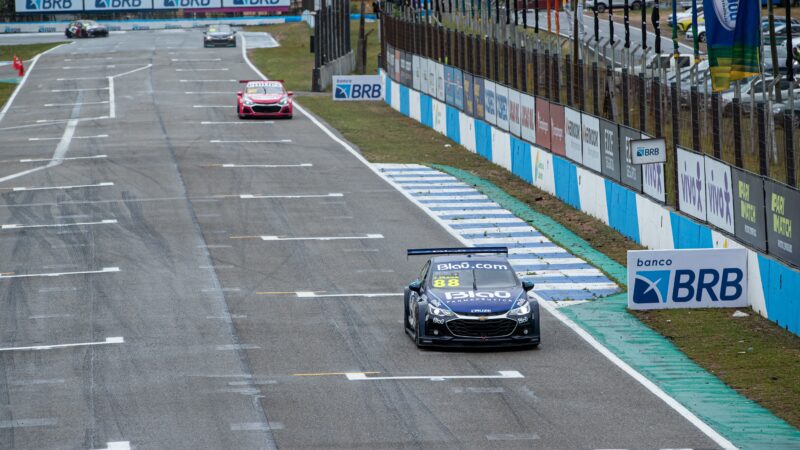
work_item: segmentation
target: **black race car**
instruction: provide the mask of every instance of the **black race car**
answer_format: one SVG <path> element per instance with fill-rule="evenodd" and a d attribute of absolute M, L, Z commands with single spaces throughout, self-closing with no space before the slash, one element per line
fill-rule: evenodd
<path fill-rule="evenodd" d="M 204 47 L 216 47 L 220 46 L 225 47 L 236 47 L 236 32 L 228 25 L 222 24 L 220 25 L 209 25 L 207 29 L 204 33 Z"/>
<path fill-rule="evenodd" d="M 419 347 L 430 346 L 521 346 L 536 347 L 540 342 L 540 319 L 538 302 L 526 295 L 534 286 L 532 282 L 519 280 L 506 257 L 508 250 L 504 247 L 409 249 L 407 255 L 435 255 L 424 265 L 419 277 L 404 290 L 404 323 L 405 331 Z"/>
<path fill-rule="evenodd" d="M 65 36 L 68 38 L 103 37 L 108 37 L 109 32 L 107 27 L 92 20 L 79 20 L 69 23 L 65 31 Z"/>

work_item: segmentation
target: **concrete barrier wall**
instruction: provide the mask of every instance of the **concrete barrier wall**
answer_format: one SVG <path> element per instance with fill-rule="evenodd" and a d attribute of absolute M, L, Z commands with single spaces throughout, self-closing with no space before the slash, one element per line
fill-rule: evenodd
<path fill-rule="evenodd" d="M 411 117 L 460 143 L 469 150 L 507 169 L 523 179 L 574 207 L 600 220 L 641 245 L 655 249 L 706 248 L 745 248 L 742 244 L 725 235 L 596 173 L 537 146 L 513 136 L 483 121 L 473 118 L 422 93 L 395 82 L 382 71 L 387 93 L 385 101 L 395 109 L 408 116 L 410 111 L 420 110 L 419 117 Z M 748 248 L 748 296 L 751 307 L 760 314 L 796 334 L 800 334 L 800 272 L 762 253 Z M 419 101 L 419 106 L 407 104 Z"/>

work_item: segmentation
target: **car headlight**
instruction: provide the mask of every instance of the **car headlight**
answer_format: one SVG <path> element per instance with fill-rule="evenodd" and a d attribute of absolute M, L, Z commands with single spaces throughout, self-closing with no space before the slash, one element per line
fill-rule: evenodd
<path fill-rule="evenodd" d="M 517 302 L 517 307 L 509 311 L 508 315 L 513 315 L 520 316 L 527 315 L 531 312 L 531 308 L 530 304 L 527 300 L 523 298 Z"/>
<path fill-rule="evenodd" d="M 279 102 L 279 106 L 284 106 L 288 105 L 289 101 L 289 100 L 288 96 L 284 96 Z"/>
<path fill-rule="evenodd" d="M 243 100 L 243 104 L 246 106 L 250 106 L 254 105 L 254 102 L 250 99 L 246 97 Z"/>
<path fill-rule="evenodd" d="M 229 40 L 234 40 L 235 38 L 235 36 L 233 35 L 231 35 L 226 38 Z"/>
<path fill-rule="evenodd" d="M 433 316 L 444 317 L 452 316 L 455 314 L 448 309 L 436 306 L 430 303 L 428 305 L 428 313 Z"/>

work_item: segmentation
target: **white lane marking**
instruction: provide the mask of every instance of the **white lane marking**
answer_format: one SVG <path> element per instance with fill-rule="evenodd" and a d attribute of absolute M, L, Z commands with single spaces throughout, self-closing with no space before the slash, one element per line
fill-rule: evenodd
<path fill-rule="evenodd" d="M 222 164 L 216 167 L 229 168 L 286 168 L 309 167 L 314 166 L 310 163 L 300 163 L 302 164 L 278 165 L 269 165 L 271 164 L 257 165 L 253 164 L 249 165 L 233 164 Z"/>
<path fill-rule="evenodd" d="M 104 154 L 100 155 L 87 156 L 75 157 L 68 157 L 56 158 L 56 157 L 49 159 L 44 158 L 34 159 L 22 159 L 17 162 L 24 163 L 47 162 L 51 162 L 58 161 L 58 164 L 53 165 L 58 165 L 61 161 L 72 160 L 94 159 L 98 159 L 107 158 L 107 155 Z M 49 165 L 42 168 L 52 167 Z M 1 181 L 5 181 L 5 178 L 0 180 Z"/>
<path fill-rule="evenodd" d="M 177 72 L 196 72 L 203 71 L 207 72 L 212 71 L 227 71 L 230 69 L 226 68 L 204 68 L 186 69 L 178 68 L 174 70 Z"/>
<path fill-rule="evenodd" d="M 113 344 L 119 344 L 124 343 L 124 337 L 107 337 L 104 341 L 64 344 L 42 345 L 38 346 L 16 347 L 0 348 L 0 352 L 9 351 L 18 351 L 41 350 L 47 350 L 61 348 L 80 347 Z"/>
<path fill-rule="evenodd" d="M 94 449 L 97 450 L 129 450 L 131 449 L 130 442 L 128 441 L 115 441 L 111 442 L 107 442 L 107 447 L 104 449 Z"/>
<path fill-rule="evenodd" d="M 66 44 L 61 44 L 39 54 L 34 57 L 23 77 L 17 85 L 13 92 L 6 102 L 4 107 L 0 111 L 0 122 L 1 122 L 17 96 L 22 89 L 34 68 L 41 57 L 54 50 Z"/>
<path fill-rule="evenodd" d="M 503 433 L 499 434 L 487 434 L 486 439 L 490 441 L 508 441 L 531 440 L 536 440 L 540 439 L 539 435 L 534 433 Z"/>
<path fill-rule="evenodd" d="M 101 87 L 97 88 L 91 88 L 69 89 L 56 89 L 49 91 L 54 93 L 67 92 L 76 92 L 93 91 L 108 90 L 108 87 Z"/>
<path fill-rule="evenodd" d="M 239 288 L 205 288 L 200 291 L 202 292 L 239 292 L 242 290 Z"/>
<path fill-rule="evenodd" d="M 206 62 L 221 61 L 221 58 L 208 58 L 188 59 L 172 58 L 171 61 L 174 62 Z"/>
<path fill-rule="evenodd" d="M 100 57 L 92 58 L 81 58 L 80 61 L 86 61 L 105 60 L 110 60 L 114 58 L 110 56 L 104 58 Z M 63 60 L 66 62 L 75 61 L 79 59 L 76 59 L 67 58 Z"/>
<path fill-rule="evenodd" d="M 211 80 L 213 79 L 192 80 L 182 80 L 184 79 L 178 81 L 181 83 L 185 83 L 204 82 L 234 82 L 238 83 L 238 80 L 228 79 L 227 80 L 223 79 Z"/>
<path fill-rule="evenodd" d="M 60 272 L 52 273 L 40 273 L 26 274 L 4 275 L 0 275 L 0 279 L 22 278 L 39 277 L 52 277 L 73 275 L 92 274 L 119 272 L 121 268 L 117 267 L 105 267 L 100 270 L 88 271 Z"/>
<path fill-rule="evenodd" d="M 110 102 L 106 101 L 99 101 L 95 102 L 73 103 L 65 103 L 57 104 L 51 103 L 42 105 L 45 107 L 58 107 L 63 106 L 92 105 L 107 104 Z"/>
<path fill-rule="evenodd" d="M 67 124 L 61 139 L 57 146 L 52 159 L 50 159 L 48 165 L 37 167 L 23 171 L 0 178 L 0 183 L 42 170 L 60 165 L 66 159 L 64 157 L 67 152 L 73 135 L 78 124 L 77 120 L 70 120 Z M 26 160 L 20 160 L 20 162 L 26 162 Z"/>
<path fill-rule="evenodd" d="M 430 208 L 441 207 L 463 207 L 461 208 L 477 207 L 492 208 L 499 207 L 499 205 L 493 202 L 473 202 L 475 203 L 465 202 L 456 204 L 447 202 L 445 203 L 427 203 L 423 206 Z M 440 211 L 433 211 L 437 214 L 441 214 L 446 212 Z"/>
<path fill-rule="evenodd" d="M 72 139 L 88 139 L 103 138 L 107 138 L 110 136 L 105 134 L 100 134 L 102 135 L 88 136 L 73 136 Z M 53 137 L 39 138 L 33 137 L 35 138 L 29 138 L 28 141 L 42 141 L 59 140 L 62 138 Z"/>
<path fill-rule="evenodd" d="M 68 70 L 83 69 L 87 70 L 89 69 L 96 70 L 94 69 L 112 68 L 116 68 L 116 65 L 96 65 L 94 66 L 64 66 L 60 69 L 63 70 Z"/>
<path fill-rule="evenodd" d="M 418 380 L 441 381 L 456 379 L 521 379 L 526 377 L 517 371 L 499 371 L 497 375 L 463 375 L 441 376 L 393 376 L 371 377 L 364 373 L 346 373 L 345 375 L 349 381 L 376 380 Z"/>
<path fill-rule="evenodd" d="M 228 108 L 231 106 L 229 105 L 193 105 L 193 108 Z"/>
<path fill-rule="evenodd" d="M 385 237 L 381 234 L 365 234 L 367 235 L 355 236 L 329 237 L 291 237 L 269 236 L 262 235 L 259 239 L 266 241 L 323 241 L 346 240 L 376 239 L 382 239 Z"/>
<path fill-rule="evenodd" d="M 196 94 L 200 95 L 211 94 L 216 94 L 233 95 L 233 92 L 229 91 L 186 91 L 183 93 L 192 95 Z"/>
<path fill-rule="evenodd" d="M 524 224 L 526 222 L 516 217 L 506 217 L 504 218 L 493 218 L 471 219 L 441 219 L 447 224 L 457 225 L 460 224 L 482 224 L 505 223 L 520 223 Z"/>
<path fill-rule="evenodd" d="M 69 81 L 88 80 L 99 80 L 107 78 L 105 77 L 78 77 L 74 78 L 57 78 L 56 81 Z"/>
<path fill-rule="evenodd" d="M 536 283 L 536 288 L 543 290 L 572 290 L 576 289 L 576 285 L 572 283 Z M 619 287 L 613 282 L 608 282 L 606 283 L 580 283 L 578 286 L 582 289 L 591 291 L 598 290 L 610 290 Z"/>
<path fill-rule="evenodd" d="M 0 429 L 19 428 L 37 427 L 48 426 L 53 426 L 58 424 L 58 420 L 54 418 L 37 418 L 33 419 L 24 419 L 8 420 L 0 421 Z"/>
<path fill-rule="evenodd" d="M 105 182 L 94 184 L 78 184 L 70 186 L 56 186 L 34 187 L 20 187 L 6 188 L 13 192 L 28 191 L 47 191 L 57 189 L 73 189 L 95 187 L 99 187 L 112 186 L 115 184 L 110 181 L 103 181 Z M 59 219 L 76 217 L 86 217 L 86 214 L 82 214 L 75 216 L 58 216 Z"/>
<path fill-rule="evenodd" d="M 314 198 L 343 197 L 343 193 L 330 193 L 326 194 L 306 194 L 284 195 L 265 195 L 243 194 L 239 195 L 239 199 L 291 199 Z"/>
<path fill-rule="evenodd" d="M 262 431 L 279 430 L 284 429 L 283 423 L 271 421 L 267 424 L 261 423 L 262 422 L 240 423 L 234 423 L 230 424 L 231 431 Z"/>
<path fill-rule="evenodd" d="M 116 116 L 115 94 L 115 90 L 114 77 L 108 77 L 109 95 L 109 118 L 115 118 Z"/>
<path fill-rule="evenodd" d="M 76 122 L 89 121 L 100 120 L 104 120 L 109 118 L 109 116 L 99 116 L 95 117 L 91 117 L 74 119 L 40 119 L 35 122 L 42 124 L 48 123 L 46 124 L 55 123 L 62 123 L 74 121 Z"/>
<path fill-rule="evenodd" d="M 249 344 L 228 344 L 224 345 L 219 345 L 215 348 L 220 351 L 241 350 L 256 349 L 260 349 L 261 347 L 257 345 Z"/>
<path fill-rule="evenodd" d="M 469 240 L 474 244 L 500 244 L 523 243 L 544 243 L 551 242 L 550 240 L 542 236 L 536 236 L 532 237 L 513 237 L 491 238 L 470 238 Z"/>
<path fill-rule="evenodd" d="M 282 139 L 278 140 L 209 140 L 209 143 L 290 143 L 293 141 L 290 139 Z"/>
<path fill-rule="evenodd" d="M 153 66 L 152 63 L 141 67 L 134 69 L 118 74 L 108 77 L 114 79 L 115 78 L 125 76 L 139 71 L 144 70 Z"/>
<path fill-rule="evenodd" d="M 355 293 L 333 294 L 320 294 L 310 291 L 299 291 L 294 293 L 297 298 L 341 298 L 354 297 L 373 298 L 388 297 L 403 296 L 403 293 Z"/>
<path fill-rule="evenodd" d="M 119 222 L 115 219 L 110 219 L 93 222 L 84 222 L 68 223 L 48 224 L 32 225 L 10 224 L 6 224 L 0 225 L 0 230 L 11 230 L 33 228 L 67 227 L 76 226 L 94 225 L 105 224 L 116 224 Z"/>
<path fill-rule="evenodd" d="M 210 125 L 231 124 L 274 124 L 274 121 L 246 121 L 240 120 L 242 121 L 203 121 L 199 123 L 202 125 Z"/>
<path fill-rule="evenodd" d="M 31 379 L 29 380 L 9 381 L 7 385 L 14 386 L 32 386 L 36 385 L 59 384 L 64 384 L 66 379 Z"/>

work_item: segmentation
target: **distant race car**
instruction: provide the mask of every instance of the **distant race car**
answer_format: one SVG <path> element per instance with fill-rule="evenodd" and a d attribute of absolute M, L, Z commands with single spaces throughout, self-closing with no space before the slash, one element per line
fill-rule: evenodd
<path fill-rule="evenodd" d="M 107 37 L 109 33 L 107 27 L 92 20 L 77 20 L 69 23 L 65 31 L 65 36 L 68 38 L 102 37 Z"/>
<path fill-rule="evenodd" d="M 218 25 L 209 25 L 204 33 L 204 47 L 236 47 L 236 32 L 229 25 L 223 24 Z"/>
<path fill-rule="evenodd" d="M 267 118 L 287 118 L 291 119 L 293 115 L 293 104 L 292 100 L 293 92 L 285 90 L 283 82 L 279 80 L 269 80 L 249 81 L 243 80 L 242 83 L 246 83 L 244 90 L 237 93 L 237 112 L 240 119 L 254 117 L 258 118 L 262 117 Z"/>
<path fill-rule="evenodd" d="M 520 346 L 537 347 L 540 342 L 540 319 L 538 301 L 528 298 L 528 293 L 535 285 L 529 281 L 520 281 L 506 257 L 508 250 L 504 247 L 484 247 L 479 248 L 408 249 L 408 256 L 434 255 L 423 267 L 419 277 L 406 288 L 404 294 L 404 323 L 405 331 L 418 347 L 431 346 Z"/>

